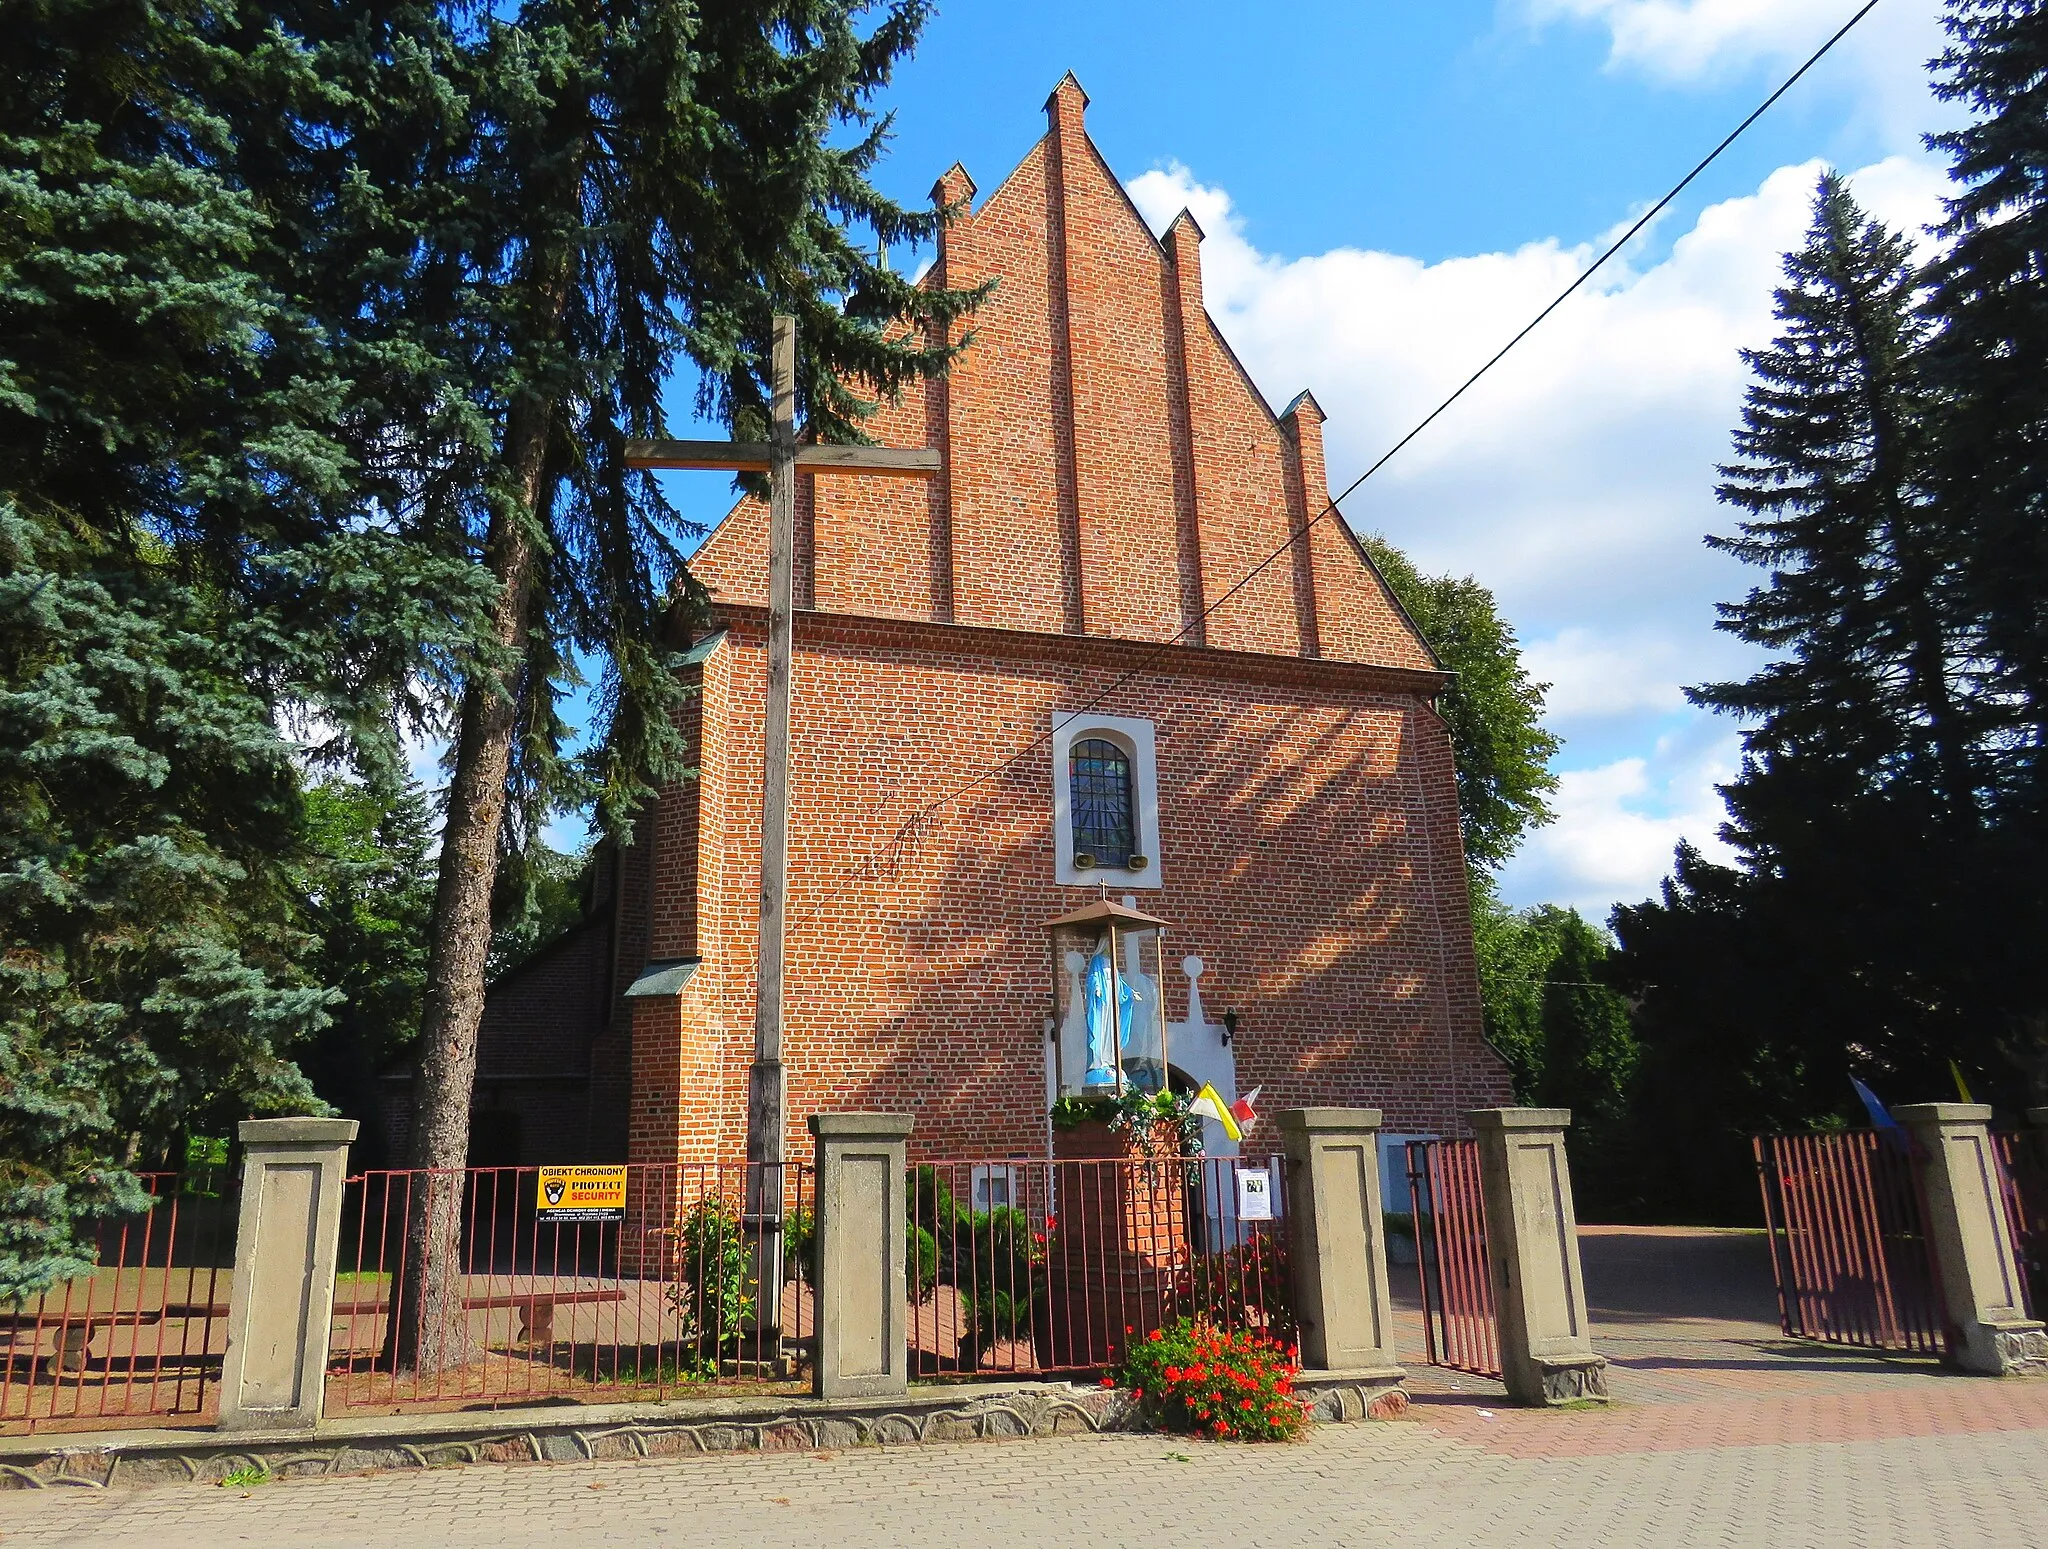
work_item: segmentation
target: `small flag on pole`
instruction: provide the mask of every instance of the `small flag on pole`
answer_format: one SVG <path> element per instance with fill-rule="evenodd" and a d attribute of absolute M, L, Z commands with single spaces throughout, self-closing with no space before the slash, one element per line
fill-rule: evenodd
<path fill-rule="evenodd" d="M 1254 1104 L 1263 1087 L 1256 1087 L 1231 1105 L 1231 1111 L 1240 1128 L 1248 1128 L 1255 1119 Z"/>
<path fill-rule="evenodd" d="M 1898 1125 L 1872 1090 L 1853 1074 L 1850 1078 L 1855 1091 L 1870 1117 L 1874 1127 L 1880 1130 L 1898 1130 Z"/>
<path fill-rule="evenodd" d="M 1190 1104 L 1192 1113 L 1218 1121 L 1229 1141 L 1236 1142 L 1242 1140 L 1242 1131 L 1232 1105 L 1226 1103 L 1211 1083 L 1205 1083 Z"/>
<path fill-rule="evenodd" d="M 1956 1059 L 1951 1058 L 1948 1062 L 1960 1102 L 1975 1103 L 1971 1094 Z"/>

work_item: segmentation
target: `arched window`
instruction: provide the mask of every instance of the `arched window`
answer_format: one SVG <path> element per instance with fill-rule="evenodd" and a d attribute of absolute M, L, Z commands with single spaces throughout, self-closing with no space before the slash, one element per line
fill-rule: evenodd
<path fill-rule="evenodd" d="M 1126 868 L 1136 848 L 1131 757 L 1123 748 L 1105 738 L 1093 737 L 1074 742 L 1069 753 L 1070 806 L 1075 865 Z"/>
<path fill-rule="evenodd" d="M 1054 712 L 1051 718 L 1047 775 L 1052 801 L 1053 881 L 1065 887 L 1098 887 L 1111 881 L 1128 888 L 1162 887 L 1159 783 L 1154 726 L 1148 719 Z"/>

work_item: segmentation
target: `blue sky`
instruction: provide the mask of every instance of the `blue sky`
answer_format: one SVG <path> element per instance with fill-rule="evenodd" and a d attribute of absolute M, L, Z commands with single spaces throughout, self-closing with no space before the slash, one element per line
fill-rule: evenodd
<path fill-rule="evenodd" d="M 1089 131 L 1157 230 L 1185 203 L 1202 219 L 1210 309 L 1274 403 L 1310 386 L 1328 411 L 1332 487 L 1341 487 L 1507 337 L 1857 8 L 1854 0 L 1301 0 L 1286 9 L 1215 3 L 956 3 L 942 7 L 887 94 L 896 138 L 878 181 L 900 200 L 922 202 L 934 178 L 957 158 L 989 192 L 1043 131 L 1042 101 L 1069 68 L 1090 92 Z M 1736 729 L 1684 707 L 1680 685 L 1747 671 L 1749 657 L 1712 629 L 1713 605 L 1751 582 L 1698 540 L 1728 525 L 1711 492 L 1744 385 L 1737 349 L 1767 342 L 1779 254 L 1799 239 L 1819 166 L 1843 168 L 1872 211 L 1908 229 L 1934 218 L 1943 175 L 1918 138 L 1953 114 L 1930 99 L 1922 63 L 1940 47 L 1937 0 L 1884 0 L 1855 33 L 1697 184 L 1615 271 L 1568 305 L 1515 359 L 1344 508 L 1357 527 L 1384 532 L 1428 569 L 1471 574 L 1493 588 L 1553 693 L 1550 723 L 1565 739 L 1558 818 L 1502 876 L 1512 903 L 1571 902 L 1596 915 L 1652 891 L 1680 834 L 1711 848 L 1721 809 L 1711 785 L 1733 771 Z M 716 476 L 677 476 L 674 489 L 689 515 L 713 521 L 730 499 Z"/>

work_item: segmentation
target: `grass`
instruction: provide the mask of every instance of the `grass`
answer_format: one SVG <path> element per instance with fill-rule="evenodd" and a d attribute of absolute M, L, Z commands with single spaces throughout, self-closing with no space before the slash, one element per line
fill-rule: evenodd
<path fill-rule="evenodd" d="M 577 1356 L 572 1367 L 575 1375 L 596 1383 L 614 1382 L 627 1384 L 673 1386 L 709 1382 L 717 1376 L 715 1364 L 710 1360 L 665 1350 L 658 1354 L 627 1351 L 613 1352 L 601 1349 Z"/>
<path fill-rule="evenodd" d="M 218 1482 L 218 1487 L 225 1489 L 250 1489 L 270 1482 L 272 1478 L 270 1471 L 261 1462 L 244 1465 L 223 1476 Z"/>

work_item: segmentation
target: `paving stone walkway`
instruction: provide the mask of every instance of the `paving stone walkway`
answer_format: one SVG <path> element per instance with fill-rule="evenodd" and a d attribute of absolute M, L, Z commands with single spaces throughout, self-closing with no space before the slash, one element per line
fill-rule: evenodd
<path fill-rule="evenodd" d="M 1779 1339 L 1767 1277 L 1756 1286 L 1757 1240 L 1736 1234 L 1590 1234 L 1584 1247 L 1597 1343 L 1613 1359 L 1611 1409 L 1539 1414 L 1506 1409 L 1496 1384 L 1420 1369 L 1412 1422 L 1324 1427 L 1298 1446 L 1253 1448 L 1148 1436 L 1112 1436 L 631 1463 L 497 1467 L 277 1483 L 242 1492 L 206 1487 L 128 1491 L 51 1490 L 0 1494 L 0 1549 L 64 1545 L 181 1549 L 250 1543 L 306 1548 L 699 1544 L 709 1549 L 892 1543 L 1154 1549 L 1244 1541 L 1417 1546 L 1454 1544 L 2032 1546 L 2048 1543 L 2048 1383 L 1961 1378 L 1924 1363 L 1798 1345 Z"/>

